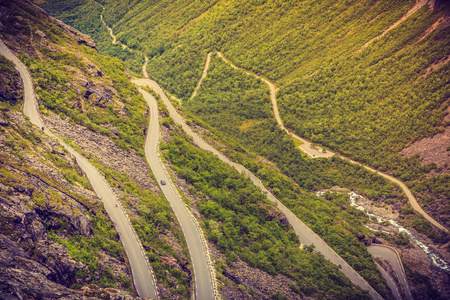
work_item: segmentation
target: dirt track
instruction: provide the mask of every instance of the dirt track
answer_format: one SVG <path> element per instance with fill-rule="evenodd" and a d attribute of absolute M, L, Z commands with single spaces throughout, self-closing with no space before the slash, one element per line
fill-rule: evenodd
<path fill-rule="evenodd" d="M 280 127 L 293 137 L 303 143 L 298 147 L 309 156 L 313 158 L 326 157 L 332 157 L 335 153 L 328 151 L 324 153 L 320 151 L 322 149 L 318 148 L 313 149 L 310 142 L 295 134 L 286 129 L 283 124 L 280 116 L 278 110 L 276 98 L 276 92 L 275 85 L 266 79 L 258 75 L 243 69 L 236 66 L 219 51 L 218 54 L 225 62 L 229 64 L 235 69 L 243 70 L 244 72 L 261 80 L 269 86 L 270 92 L 270 96 L 273 108 L 275 118 Z M 362 166 L 369 171 L 374 172 L 388 180 L 398 185 L 403 191 L 407 197 L 412 207 L 423 216 L 431 223 L 443 231 L 448 232 L 447 228 L 446 228 L 430 216 L 423 210 L 410 190 L 404 183 L 394 177 L 374 169 L 370 167 L 340 155 L 338 156 L 354 164 L 357 164 Z"/>

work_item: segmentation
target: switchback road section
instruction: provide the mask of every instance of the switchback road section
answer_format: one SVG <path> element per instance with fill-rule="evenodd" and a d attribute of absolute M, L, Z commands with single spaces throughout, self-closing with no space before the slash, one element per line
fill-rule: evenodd
<path fill-rule="evenodd" d="M 231 65 L 234 69 L 238 69 L 243 71 L 247 74 L 255 77 L 261 80 L 267 84 L 270 90 L 270 96 L 273 108 L 275 118 L 279 126 L 287 133 L 294 138 L 302 143 L 299 148 L 311 158 L 321 158 L 319 157 L 328 158 L 334 156 L 335 153 L 314 147 L 310 142 L 285 128 L 279 115 L 276 97 L 276 89 L 274 84 L 266 79 L 258 75 L 243 69 L 236 66 L 220 52 L 218 52 L 218 56 L 222 58 L 227 63 Z M 353 164 L 357 164 L 372 172 L 373 172 L 398 185 L 404 192 L 413 208 L 431 223 L 443 231 L 448 232 L 447 228 L 446 228 L 434 219 L 423 210 L 410 190 L 404 183 L 390 175 L 384 173 L 376 170 L 370 167 L 350 159 L 341 155 L 337 155 L 341 158 L 348 161 Z"/>
<path fill-rule="evenodd" d="M 134 83 L 141 86 L 147 86 L 157 93 L 161 98 L 163 102 L 167 107 L 170 117 L 192 138 L 194 143 L 199 147 L 203 149 L 211 152 L 224 162 L 234 167 L 235 169 L 249 177 L 255 185 L 261 189 L 266 194 L 268 199 L 276 204 L 279 209 L 285 214 L 291 225 L 302 243 L 307 245 L 314 244 L 315 250 L 321 253 L 326 258 L 333 263 L 341 266 L 341 271 L 356 285 L 369 292 L 373 299 L 383 299 L 367 282 L 336 253 L 316 234 L 267 190 L 258 178 L 243 166 L 232 161 L 197 135 L 185 122 L 185 121 L 172 105 L 159 85 L 155 81 L 148 79 L 135 79 Z"/>
<path fill-rule="evenodd" d="M 124 210 L 120 205 L 116 206 L 118 200 L 104 178 L 90 162 L 80 154 L 48 130 L 45 130 L 45 133 L 57 139 L 75 158 L 77 163 L 87 176 L 94 190 L 102 201 L 106 211 L 114 224 L 126 253 L 130 264 L 134 285 L 139 296 L 145 299 L 159 299 L 153 274 L 142 246 L 134 231 L 128 218 Z M 27 69 L 0 40 L 0 54 L 13 62 L 23 81 L 24 89 L 24 105 L 23 109 L 24 113 L 30 120 L 30 122 L 40 128 L 44 128 L 44 124 L 40 116 L 35 98 L 32 79 Z"/>
<path fill-rule="evenodd" d="M 388 261 L 394 270 L 397 275 L 399 282 L 402 287 L 405 294 L 407 300 L 412 300 L 412 297 L 407 280 L 404 268 L 399 255 L 393 248 L 383 245 L 373 244 L 368 247 L 368 251 L 375 257 L 379 257 Z"/>
<path fill-rule="evenodd" d="M 158 116 L 159 111 L 157 101 L 152 95 L 140 88 L 138 89 L 148 103 L 150 110 L 150 122 L 148 127 L 145 148 L 145 154 L 150 167 L 160 186 L 166 198 L 169 202 L 176 216 L 184 235 L 189 251 L 194 274 L 195 290 L 195 299 L 216 299 L 215 274 L 206 242 L 203 236 L 203 232 L 195 218 L 190 212 L 181 198 L 177 190 L 165 168 L 159 154 L 159 148 L 160 132 Z M 141 81 L 146 81 L 149 79 L 132 80 L 136 85 L 143 85 Z"/>

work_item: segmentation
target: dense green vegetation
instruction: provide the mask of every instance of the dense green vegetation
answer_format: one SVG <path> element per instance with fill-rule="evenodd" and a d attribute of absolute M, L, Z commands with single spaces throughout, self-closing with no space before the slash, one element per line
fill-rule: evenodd
<path fill-rule="evenodd" d="M 58 169 L 70 184 L 81 184 L 89 187 L 87 180 L 83 175 L 80 170 L 72 166 L 58 155 L 43 146 L 40 134 L 13 122 L 8 116 L 11 110 L 20 111 L 20 101 L 14 104 L 0 102 L 0 115 L 10 123 L 7 129 L 1 128 L 1 133 L 5 138 L 2 147 L 0 170 L 0 182 L 3 186 L 15 188 L 20 185 L 31 191 L 30 202 L 22 204 L 45 212 L 43 227 L 50 239 L 65 246 L 72 258 L 85 264 L 86 268 L 82 269 L 71 277 L 69 283 L 72 288 L 79 288 L 78 281 L 93 283 L 101 287 L 121 287 L 133 293 L 132 283 L 125 273 L 119 278 L 113 276 L 111 269 L 102 265 L 100 251 L 120 261 L 125 262 L 125 253 L 113 225 L 110 221 L 102 205 L 98 202 L 91 202 L 83 196 L 72 191 L 63 183 L 56 181 L 53 177 L 30 165 L 25 158 L 25 154 L 44 161 L 53 167 Z M 93 232 L 88 236 L 81 235 L 78 231 L 74 230 L 72 220 L 67 220 L 62 213 L 53 215 L 53 209 L 57 208 L 66 209 L 70 206 L 74 214 L 81 214 L 67 199 L 61 199 L 63 193 L 86 208 L 84 213 L 90 217 Z M 23 247 L 32 249 L 32 259 L 39 261 L 44 258 L 36 245 L 27 245 Z M 8 231 L 7 228 L 11 226 L 2 224 L 2 233 L 13 236 L 18 233 Z M 46 189 L 29 180 L 31 178 L 35 178 L 47 185 Z M 1 190 L 0 196 L 6 198 L 10 197 L 11 191 Z M 9 149 L 9 154 L 5 154 Z"/>
<path fill-rule="evenodd" d="M 21 83 L 20 78 L 18 78 L 18 74 L 14 67 L 13 63 L 4 57 L 0 55 L 0 101 L 8 103 L 13 106 L 19 103 L 22 96 Z"/>
<path fill-rule="evenodd" d="M 438 213 L 447 222 L 449 197 L 448 174 L 440 174 L 440 169 L 433 166 L 421 166 L 419 158 L 403 158 L 397 153 L 415 140 L 442 131 L 443 110 L 449 105 L 442 105 L 449 95 L 448 66 L 442 67 L 423 79 L 424 69 L 448 55 L 448 27 L 441 26 L 420 41 L 422 33 L 446 13 L 445 7 L 435 13 L 424 7 L 402 24 L 362 51 L 358 52 L 366 42 L 380 34 L 403 15 L 415 1 L 318 1 L 183 1 L 136 2 L 105 0 L 105 19 L 114 25 L 114 30 L 128 45 L 147 52 L 151 58 L 148 68 L 150 74 L 177 96 L 186 99 L 190 96 L 200 75 L 207 51 L 219 49 L 237 65 L 265 76 L 278 83 L 280 112 L 286 125 L 307 138 L 394 175 L 407 183 L 423 203 L 433 209 L 432 203 L 438 199 L 446 208 Z M 433 168 L 438 172 L 432 176 L 426 175 Z"/>
<path fill-rule="evenodd" d="M 190 294 L 191 277 L 190 275 L 192 271 L 189 265 L 189 253 L 180 228 L 174 217 L 172 210 L 169 204 L 162 195 L 154 194 L 138 185 L 125 174 L 108 169 L 99 163 L 98 159 L 91 159 L 92 163 L 105 174 L 109 184 L 114 187 L 120 186 L 125 193 L 119 198 L 126 208 L 131 210 L 132 206 L 132 202 L 138 198 L 140 202 L 136 209 L 137 216 L 131 219 L 133 225 L 146 252 L 158 283 L 171 290 L 174 294 L 178 294 L 187 299 Z M 163 262 L 162 257 L 173 257 L 183 265 L 183 270 L 167 265 Z M 171 235 L 175 237 L 176 241 L 181 244 L 182 252 L 185 258 L 181 257 L 181 253 L 176 252 L 172 245 L 173 241 L 168 241 Z"/>
<path fill-rule="evenodd" d="M 68 116 L 73 122 L 83 125 L 96 132 L 110 136 L 118 146 L 125 150 L 132 149 L 142 156 L 143 134 L 147 121 L 145 117 L 146 105 L 136 88 L 128 79 L 125 73 L 125 66 L 120 60 L 99 54 L 93 49 L 73 41 L 63 30 L 27 6 L 21 6 L 14 2 L 1 4 L 6 8 L 26 16 L 31 22 L 34 31 L 43 31 L 51 44 L 49 48 L 38 44 L 43 42 L 39 35 L 33 35 L 36 48 L 30 54 L 20 54 L 20 59 L 28 68 L 35 82 L 35 89 L 40 102 L 42 110 L 49 109 L 59 114 L 63 117 Z M 16 20 L 16 18 L 7 18 L 1 32 L 8 37 L 19 36 L 18 45 L 10 45 L 13 49 L 22 45 L 24 50 L 29 40 L 29 24 L 24 20 Z M 87 87 L 82 85 L 86 82 L 103 91 L 107 99 L 95 99 L 87 98 Z M 112 128 L 117 128 L 117 135 L 113 132 Z M 112 86 L 117 92 L 112 91 L 108 86 Z M 100 70 L 100 74 L 91 70 Z"/>
<path fill-rule="evenodd" d="M 87 127 L 95 132 L 110 136 L 118 146 L 125 150 L 133 149 L 137 153 L 142 155 L 143 133 L 146 122 L 144 115 L 145 111 L 145 105 L 140 95 L 124 74 L 124 65 L 118 60 L 96 54 L 94 50 L 83 47 L 80 52 L 84 51 L 87 56 L 96 62 L 112 81 L 118 92 L 111 101 L 96 103 L 80 100 L 83 96 L 77 93 L 72 83 L 78 79 L 65 69 L 69 67 L 82 68 L 84 67 L 74 55 L 63 53 L 51 53 L 49 58 L 37 60 L 25 55 L 21 56 L 21 60 L 25 63 L 35 79 L 36 91 L 39 98 L 43 103 L 42 109 L 49 109 L 59 114 L 63 117 L 67 116 L 76 123 Z M 116 100 L 122 101 L 125 107 L 126 115 L 117 107 Z M 118 136 L 106 127 L 111 126 L 118 129 Z"/>
<path fill-rule="evenodd" d="M 201 72 L 199 61 L 204 61 L 203 51 L 219 49 L 239 65 L 255 72 L 261 72 L 273 80 L 278 80 L 295 71 L 302 65 L 326 52 L 331 57 L 350 50 L 346 47 L 336 49 L 335 41 L 344 38 L 350 40 L 353 48 L 357 50 L 358 44 L 375 36 L 404 13 L 413 1 L 392 2 L 386 1 L 351 1 L 345 4 L 338 1 L 303 1 L 299 3 L 295 1 L 160 1 L 156 2 L 140 1 L 135 5 L 136 1 L 122 1 L 106 0 L 105 18 L 115 24 L 114 30 L 120 35 L 126 35 L 128 43 L 148 50 L 150 57 L 154 57 L 149 66 L 152 75 L 173 91 L 179 91 L 178 96 L 186 98 L 190 95 Z M 386 10 L 391 13 L 379 16 L 377 22 L 367 23 Z M 363 36 L 355 34 L 346 35 L 351 30 L 360 32 L 367 30 Z M 190 87 L 181 88 L 183 80 L 190 80 Z M 184 71 L 185 76 L 173 72 L 174 67 Z"/>
<path fill-rule="evenodd" d="M 131 48 L 146 52 L 150 59 L 148 72 L 173 94 L 185 100 L 189 98 L 201 74 L 207 51 L 220 50 L 237 65 L 262 75 L 277 83 L 280 113 L 286 126 L 309 139 L 395 176 L 407 183 L 420 201 L 447 225 L 450 211 L 450 179 L 447 166 L 421 165 L 420 157 L 404 158 L 397 153 L 415 141 L 442 131 L 448 124 L 442 123 L 450 92 L 448 63 L 424 77 L 427 67 L 449 56 L 449 27 L 440 26 L 422 40 L 423 33 L 447 12 L 444 8 L 433 13 L 425 6 L 398 27 L 360 52 L 365 43 L 380 34 L 403 15 L 416 1 L 377 1 L 373 0 L 353 1 L 207 1 L 131 1 L 104 0 L 104 18 L 119 38 Z M 227 154 L 259 175 L 280 199 L 324 238 L 359 271 L 359 266 L 374 267 L 372 261 L 366 261 L 367 253 L 353 236 L 364 231 L 359 224 L 365 220 L 348 208 L 341 212 L 346 203 L 343 198 L 328 196 L 326 201 L 310 198 L 304 192 L 338 185 L 357 190 L 372 200 L 403 205 L 404 199 L 393 185 L 359 167 L 351 165 L 338 158 L 313 161 L 305 160 L 295 147 L 291 139 L 278 128 L 271 113 L 267 87 L 241 74 L 237 74 L 213 57 L 213 64 L 200 93 L 192 102 L 185 102 L 185 106 L 194 114 L 191 118 L 197 123 L 199 116 L 215 134 L 230 147 Z M 100 22 L 100 7 L 92 1 L 76 1 L 76 9 L 62 1 L 50 1 L 46 6 L 62 17 L 71 15 L 75 27 L 95 35 L 101 41 L 108 41 L 107 32 Z M 415 216 L 408 206 L 403 206 L 402 214 L 407 217 L 406 223 L 439 242 L 448 242 L 448 235 L 437 235 L 423 218 Z M 276 163 L 276 167 L 295 181 L 296 185 L 263 164 L 252 152 Z M 209 174 L 194 175 L 193 183 L 211 178 Z M 105 42 L 104 49 L 118 49 L 116 56 L 122 55 L 120 49 Z M 369 272 L 364 275 L 375 285 L 376 276 Z M 351 258 L 351 253 L 358 253 L 359 260 Z M 96 5 L 92 12 L 84 8 Z M 188 172 L 184 175 L 188 180 L 192 174 Z"/>
<path fill-rule="evenodd" d="M 128 80 L 125 65 L 119 59 L 97 53 L 95 49 L 77 43 L 75 39 L 44 16 L 37 13 L 28 5 L 14 1 L 0 4 L 1 8 L 23 17 L 5 18 L 5 25 L 1 29 L 8 47 L 17 52 L 20 60 L 25 64 L 34 79 L 35 89 L 42 114 L 53 112 L 72 122 L 86 127 L 93 131 L 107 136 L 121 148 L 143 156 L 144 132 L 148 122 L 146 104 L 134 85 Z M 85 153 L 104 173 L 110 184 L 122 190 L 121 200 L 133 216 L 132 223 L 142 241 L 157 279 L 174 297 L 189 298 L 191 290 L 191 274 L 188 252 L 179 226 L 167 201 L 160 195 L 144 189 L 124 174 L 109 169 L 99 164 L 91 154 Z M 113 257 L 117 257 L 117 245 L 121 247 L 116 233 L 112 242 L 108 241 L 114 230 L 105 213 L 94 211 L 91 216 L 95 224 L 95 238 L 87 238 L 71 232 L 68 238 L 61 237 L 56 229 L 49 228 L 50 235 L 53 240 L 66 246 L 71 257 L 88 265 L 88 271 L 76 276 L 92 277 L 92 282 L 108 287 L 113 285 L 110 270 L 100 270 L 98 260 L 98 250 L 108 250 Z M 46 158 L 52 161 L 70 183 L 90 187 L 80 169 L 70 166 L 59 158 L 57 153 L 45 153 Z M 7 142 L 13 151 L 25 162 L 25 158 L 20 154 L 21 144 L 12 136 Z M 46 197 L 35 192 L 35 202 L 39 205 L 46 205 Z M 172 266 L 162 259 L 175 258 L 180 268 Z M 132 284 L 121 277 L 121 285 L 133 289 Z M 38 142 L 40 138 L 27 134 L 28 139 Z M 67 232 L 62 219 L 59 231 Z M 12 65 L 6 64 L 2 68 L 8 69 Z M 54 201 L 59 204 L 58 197 L 54 196 Z M 13 30 L 6 24 L 14 24 Z M 29 46 L 33 47 L 31 51 L 25 51 Z M 102 207 L 99 201 L 94 206 Z M 30 46 L 30 27 L 32 29 Z M 17 104 L 14 109 L 20 110 Z"/>
<path fill-rule="evenodd" d="M 107 22 L 113 24 L 114 31 L 128 46 L 146 52 L 151 59 L 148 66 L 149 74 L 179 98 L 187 99 L 192 92 L 201 73 L 207 51 L 220 50 L 236 64 L 277 82 L 279 88 L 278 97 L 280 112 L 286 126 L 315 142 L 394 175 L 407 183 L 425 207 L 432 210 L 443 205 L 445 209 L 432 212 L 439 215 L 442 222 L 446 224 L 450 212 L 449 175 L 436 165 L 422 166 L 418 157 L 404 158 L 397 153 L 416 140 L 443 131 L 443 112 L 449 105 L 444 103 L 450 96 L 447 64 L 423 78 L 426 68 L 449 55 L 449 27 L 440 26 L 423 39 L 423 33 L 442 16 L 448 12 L 444 6 L 434 13 L 426 6 L 382 38 L 361 51 L 364 44 L 381 33 L 409 10 L 415 1 L 320 1 L 198 1 L 124 1 L 106 0 L 104 15 Z M 50 2 L 46 5 L 59 16 L 78 12 L 62 1 Z M 76 19 L 78 28 L 90 27 L 84 17 Z M 77 7 L 85 7 L 90 1 L 78 1 Z M 437 200 L 441 205 L 432 205 Z M 434 169 L 434 175 L 428 175 Z"/>
<path fill-rule="evenodd" d="M 272 112 L 266 85 L 255 78 L 233 69 L 216 56 L 213 56 L 208 74 L 198 95 L 192 100 L 187 102 L 185 107 L 206 122 L 231 148 L 224 152 L 246 166 L 255 174 L 273 191 L 274 195 L 295 213 L 315 231 L 354 268 L 359 271 L 369 282 L 383 294 L 387 290 L 383 283 L 379 282 L 379 275 L 372 259 L 362 243 L 354 237 L 368 232 L 360 223 L 369 221 L 363 214 L 350 207 L 348 197 L 328 196 L 326 201 L 310 195 L 306 190 L 317 190 L 337 185 L 350 187 L 362 192 L 371 199 L 377 199 L 384 195 L 390 197 L 389 201 L 396 200 L 395 187 L 384 180 L 360 167 L 356 167 L 340 159 L 307 161 L 296 148 L 289 136 L 278 128 L 274 119 L 267 119 Z M 280 170 L 295 180 L 298 185 L 282 176 L 276 171 L 258 162 L 247 148 L 276 163 Z"/>
<path fill-rule="evenodd" d="M 358 190 L 368 198 L 374 200 L 380 200 L 389 204 L 400 200 L 405 203 L 405 198 L 401 197 L 397 188 L 382 178 L 368 171 L 361 167 L 350 164 L 336 157 L 329 160 L 320 160 L 310 161 L 304 160 L 287 134 L 279 129 L 274 119 L 269 117 L 273 114 L 267 88 L 265 84 L 241 71 L 237 71 L 217 57 L 213 56 L 207 78 L 203 82 L 199 93 L 194 99 L 186 102 L 184 107 L 207 123 L 205 126 L 212 126 L 212 130 L 234 150 L 238 152 L 246 148 L 258 153 L 268 159 L 275 162 L 280 169 L 307 190 L 316 190 L 338 185 Z M 420 216 L 405 208 L 402 212 L 408 218 L 403 221 L 405 225 L 413 226 L 416 230 L 429 236 L 436 242 L 444 242 L 448 239 L 446 234 L 432 229 L 431 225 Z M 447 183 L 442 181 L 447 177 L 443 176 L 440 180 L 433 179 L 432 184 L 428 183 L 429 188 L 445 190 Z M 258 170 L 258 163 L 247 163 L 247 167 L 257 174 Z M 242 158 L 234 152 L 225 152 L 237 161 L 243 162 Z M 428 172 L 432 169 L 428 166 L 423 168 Z"/>
<path fill-rule="evenodd" d="M 338 158 L 327 160 L 320 159 L 311 161 L 304 158 L 296 148 L 291 138 L 279 128 L 274 120 L 267 87 L 264 83 L 240 71 L 236 71 L 216 56 L 213 56 L 207 78 L 204 81 L 198 95 L 192 100 L 185 103 L 184 107 L 202 120 L 234 150 L 245 153 L 247 149 L 257 153 L 276 163 L 281 170 L 292 178 L 301 186 L 308 190 L 317 190 L 337 185 L 343 186 L 358 190 L 368 197 L 375 200 L 383 196 L 394 199 L 402 199 L 394 192 L 395 186 L 387 182 L 382 178 L 359 167 L 345 162 Z M 258 175 L 258 164 L 247 165 L 251 171 Z M 238 156 L 228 151 L 227 155 L 235 156 L 237 161 L 242 160 Z"/>
<path fill-rule="evenodd" d="M 133 71 L 137 73 L 140 73 L 144 59 L 142 56 L 137 55 L 128 49 L 124 49 L 118 44 L 112 44 L 112 39 L 107 30 L 100 17 L 103 12 L 102 1 L 86 0 L 78 0 L 72 1 L 58 0 L 56 1 L 49 1 L 42 4 L 42 8 L 49 12 L 58 19 L 71 26 L 92 37 L 95 41 L 97 47 L 101 54 L 113 56 L 118 58 L 125 62 L 126 66 Z M 106 24 L 114 24 L 109 22 Z"/>
<path fill-rule="evenodd" d="M 286 275 L 298 283 L 291 288 L 297 293 L 320 298 L 351 299 L 361 299 L 369 296 L 358 290 L 353 289 L 349 281 L 339 272 L 337 267 L 326 262 L 323 256 L 311 253 L 311 249 L 299 250 L 298 240 L 294 232 L 278 218 L 273 216 L 274 207 L 261 192 L 246 178 L 241 175 L 233 168 L 220 161 L 217 157 L 188 143 L 182 135 L 178 133 L 167 143 L 161 145 L 164 157 L 171 162 L 178 176 L 184 179 L 193 187 L 193 191 L 202 199 L 196 203 L 203 217 L 202 224 L 207 233 L 209 240 L 217 245 L 218 249 L 226 255 L 228 261 L 235 261 L 238 257 L 244 260 L 252 267 L 256 267 L 273 275 L 280 274 Z"/>
<path fill-rule="evenodd" d="M 449 49 L 449 28 L 434 32 L 423 41 L 409 47 L 413 43 L 418 41 L 418 37 L 442 15 L 429 13 L 423 9 L 416 17 L 407 20 L 384 39 L 378 41 L 360 53 L 345 59 L 334 60 L 317 68 L 314 76 L 296 78 L 281 88 L 278 94 L 280 109 L 286 125 L 300 134 L 369 165 L 392 174 L 409 185 L 425 206 L 431 207 L 436 198 L 441 198 L 440 203 L 446 208 L 436 213 L 443 216 L 441 221 L 447 224 L 450 210 L 450 187 L 448 174 L 439 174 L 442 168 L 435 165 L 422 166 L 418 157 L 404 158 L 398 154 L 404 147 L 423 137 L 430 137 L 444 130 L 443 118 L 446 105 L 442 106 L 450 95 L 449 82 L 449 67 L 444 67 L 432 72 L 425 78 L 423 76 L 427 67 L 448 55 L 445 49 Z M 433 169 L 438 173 L 432 176 L 426 175 Z"/>

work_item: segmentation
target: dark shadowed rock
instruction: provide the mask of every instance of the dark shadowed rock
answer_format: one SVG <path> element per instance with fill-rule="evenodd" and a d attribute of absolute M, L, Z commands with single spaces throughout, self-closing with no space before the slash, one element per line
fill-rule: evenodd
<path fill-rule="evenodd" d="M 8 124 L 9 124 L 7 120 L 1 117 L 0 118 L 0 126 L 8 126 Z"/>
<path fill-rule="evenodd" d="M 93 83 L 93 82 L 86 81 L 81 84 L 86 90 L 84 97 L 85 99 L 90 101 L 96 105 L 100 107 L 106 107 L 106 105 L 104 104 L 111 102 L 113 95 L 112 91 L 106 87 L 102 85 L 98 85 Z"/>

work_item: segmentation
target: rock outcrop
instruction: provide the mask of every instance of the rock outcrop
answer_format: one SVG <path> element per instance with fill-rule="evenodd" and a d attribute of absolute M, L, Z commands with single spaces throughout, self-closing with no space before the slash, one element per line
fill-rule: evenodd
<path fill-rule="evenodd" d="M 55 140 L 47 136 L 42 135 L 40 130 L 30 128 L 23 115 L 16 111 L 4 108 L 0 113 L 0 117 L 8 126 L 3 127 L 0 139 L 0 299 L 79 299 L 83 296 L 102 299 L 135 299 L 130 293 L 115 289 L 100 288 L 91 284 L 102 278 L 104 270 L 110 270 L 111 279 L 118 287 L 125 277 L 131 283 L 131 278 L 123 257 L 114 257 L 98 249 L 99 257 L 96 263 L 100 270 L 95 271 L 80 258 L 76 258 L 69 248 L 64 245 L 64 241 L 70 241 L 77 236 L 76 240 L 83 241 L 106 238 L 98 236 L 94 233 L 94 223 L 92 216 L 104 215 L 99 201 L 93 192 L 79 185 L 69 183 L 60 168 L 67 166 L 77 170 L 73 157 L 64 151 Z"/>

